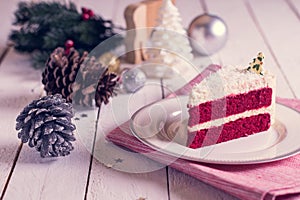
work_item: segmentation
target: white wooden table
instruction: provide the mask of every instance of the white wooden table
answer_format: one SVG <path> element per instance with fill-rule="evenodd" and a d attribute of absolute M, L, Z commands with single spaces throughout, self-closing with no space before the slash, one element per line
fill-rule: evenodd
<path fill-rule="evenodd" d="M 55 159 L 41 159 L 37 153 L 26 145 L 21 145 L 15 130 L 15 119 L 21 109 L 40 94 L 41 88 L 41 72 L 33 69 L 27 56 L 21 55 L 12 50 L 4 57 L 0 65 L 0 178 L 1 198 L 9 200 L 16 199 L 99 199 L 113 200 L 117 199 L 132 200 L 143 199 L 152 200 L 173 200 L 186 199 L 190 200 L 221 199 L 236 199 L 235 197 L 171 168 L 167 167 L 148 173 L 127 173 L 112 169 L 111 163 L 102 163 L 96 160 L 92 160 L 89 152 L 79 140 L 75 143 L 75 150 L 67 157 Z M 215 14 L 224 19 L 228 26 L 229 32 L 229 38 L 225 47 L 211 57 L 215 64 L 246 65 L 258 51 L 264 51 L 266 59 L 266 66 L 277 75 L 277 95 L 281 97 L 300 98 L 300 92 L 300 0 L 279 0 L 275 1 L 267 0 L 232 0 L 228 1 L 216 0 L 206 0 L 208 10 L 211 14 Z M 92 8 L 94 12 L 114 21 L 115 24 L 125 27 L 125 21 L 123 17 L 124 8 L 131 3 L 138 2 L 138 0 L 112 0 L 108 1 L 100 0 L 74 0 L 79 8 L 83 6 Z M 17 0 L 5 1 L 1 0 L 0 5 L 1 20 L 0 43 L 0 54 L 4 51 L 13 18 L 13 12 L 16 8 Z M 193 18 L 203 13 L 200 0 L 176 0 L 183 19 L 183 24 L 186 28 Z M 135 165 L 155 165 L 155 163 L 140 155 L 130 161 Z"/>

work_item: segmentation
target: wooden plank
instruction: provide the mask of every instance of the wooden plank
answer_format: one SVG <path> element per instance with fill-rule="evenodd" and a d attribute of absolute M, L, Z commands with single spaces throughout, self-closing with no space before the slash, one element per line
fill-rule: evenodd
<path fill-rule="evenodd" d="M 0 47 L 2 47 L 6 46 L 8 36 L 12 28 L 12 24 L 14 20 L 14 11 L 15 11 L 17 7 L 17 2 L 18 4 L 19 0 L 13 0 L 6 2 L 2 2 L 0 7 L 1 17 L 3 21 L 2 20 L 1 26 L 0 43 Z M 28 1 L 30 0 L 26 0 Z"/>
<path fill-rule="evenodd" d="M 0 160 L 0 187 L 2 192 L 7 181 L 11 168 L 14 164 L 14 159 L 20 143 L 19 139 L 17 137 L 17 131 L 15 131 L 15 120 L 17 116 L 23 108 L 26 105 L 32 100 L 38 97 L 40 93 L 40 89 L 37 84 L 40 79 L 40 74 L 29 66 L 28 57 L 22 56 L 14 52 L 16 51 L 11 51 L 4 60 L 0 68 L 0 95 L 0 125 L 1 129 Z"/>
<path fill-rule="evenodd" d="M 113 100 L 109 106 L 103 108 L 101 112 L 99 127 L 100 135 L 98 131 L 96 146 L 95 147 L 95 157 L 93 161 L 87 197 L 89 199 L 137 199 L 141 198 L 152 199 L 167 199 L 166 178 L 165 168 L 159 164 L 141 155 L 123 150 L 119 147 L 105 141 L 102 134 L 106 134 L 116 126 L 129 119 L 132 114 L 140 107 L 157 99 L 161 98 L 160 85 L 156 83 L 153 84 L 149 84 L 145 89 L 149 91 L 160 91 L 155 94 L 148 93 L 144 94 L 140 91 L 132 95 L 118 96 Z M 112 18 L 115 24 L 126 28 L 125 24 L 124 13 L 125 8 L 130 4 L 140 2 L 137 0 L 132 0 L 128 1 L 116 1 L 117 6 L 114 10 L 114 15 Z M 115 109 L 121 110 L 119 106 L 123 107 L 123 113 L 115 113 L 111 111 Z M 152 169 L 158 169 L 157 171 L 149 173 L 145 173 Z M 119 157 L 122 161 L 117 163 L 115 162 Z M 144 97 L 140 98 L 135 95 L 141 95 Z M 154 87 L 154 89 L 147 89 L 147 87 Z M 141 99 L 141 102 L 137 102 L 136 99 Z M 117 100 L 121 98 L 121 102 Z M 104 118 L 107 120 L 100 120 Z M 134 102 L 131 101 L 135 98 Z"/>
<path fill-rule="evenodd" d="M 111 103 L 107 106 L 103 108 L 101 112 L 96 144 L 95 149 L 93 165 L 90 178 L 88 193 L 88 199 L 97 199 L 101 198 L 106 199 L 137 199 L 141 198 L 154 199 L 167 199 L 167 187 L 165 166 L 151 160 L 140 154 L 125 150 L 122 148 L 106 141 L 104 136 L 116 127 L 122 124 L 130 118 L 133 114 L 138 109 L 149 103 L 161 98 L 161 91 L 160 84 L 156 82 L 148 82 L 143 89 L 133 94 L 120 95 L 112 99 Z M 127 133 L 130 134 L 129 130 Z"/>
<path fill-rule="evenodd" d="M 77 128 L 76 133 L 77 140 L 74 144 L 75 150 L 71 152 L 71 155 L 67 157 L 51 158 L 41 158 L 38 152 L 24 144 L 12 177 L 8 186 L 5 196 L 6 199 L 51 199 L 56 198 L 61 199 L 65 198 L 78 199 L 83 199 L 85 192 L 86 181 L 90 158 L 90 154 L 80 140 L 78 133 L 83 131 L 87 134 L 94 131 L 95 119 L 95 112 L 89 111 L 88 117 L 82 117 L 82 114 L 86 114 L 86 111 L 77 111 L 74 116 L 81 120 L 81 124 L 76 123 Z M 79 180 L 81 181 L 74 181 L 74 177 Z"/>
<path fill-rule="evenodd" d="M 92 171 L 93 178 L 91 189 L 88 195 L 88 199 L 105 199 L 112 200 L 117 199 L 128 200 L 151 199 L 164 200 L 168 199 L 166 185 L 167 187 L 166 179 L 163 181 L 162 177 L 165 177 L 165 169 L 153 172 L 138 174 L 128 173 L 116 171 L 113 169 L 105 167 L 100 163 L 96 161 L 93 166 L 97 169 Z M 141 159 L 139 163 L 143 163 Z"/>
<path fill-rule="evenodd" d="M 4 198 L 11 199 L 62 199 L 67 198 L 80 200 L 84 198 L 85 189 L 90 156 L 90 154 L 78 138 L 78 132 L 84 131 L 88 134 L 94 131 L 95 118 L 92 114 L 90 117 L 80 119 L 86 126 L 77 126 L 77 140 L 74 144 L 75 151 L 74 149 L 69 156 L 57 158 L 41 158 L 38 153 L 34 149 L 30 149 L 27 145 L 24 145 L 12 177 Z M 77 113 L 76 117 L 80 118 L 82 113 Z M 74 177 L 77 181 L 74 181 Z"/>
<path fill-rule="evenodd" d="M 6 57 L 9 52 L 12 48 L 12 46 L 10 45 L 8 45 L 2 49 L 0 49 L 0 67 L 1 65 L 1 64 Z"/>
<path fill-rule="evenodd" d="M 286 0 L 286 1 L 292 10 L 299 20 L 300 20 L 300 2 L 297 0 Z"/>
<path fill-rule="evenodd" d="M 224 20 L 228 27 L 229 31 L 229 38 L 225 46 L 219 53 L 221 60 L 224 65 L 232 65 L 243 66 L 247 67 L 248 63 L 254 58 L 259 51 L 264 52 L 265 56 L 265 68 L 272 71 L 277 77 L 277 96 L 288 97 L 293 97 L 293 94 L 283 74 L 281 69 L 269 48 L 269 46 L 265 44 L 264 38 L 261 34 L 251 15 L 248 10 L 243 1 L 233 0 L 230 4 L 216 0 L 207 1 L 208 9 L 211 13 L 215 13 Z M 272 32 L 270 29 L 268 32 Z M 272 13 L 270 12 L 264 12 L 267 13 Z"/>
<path fill-rule="evenodd" d="M 295 68 L 299 68 L 300 59 L 299 54 L 300 50 L 300 46 L 296 44 L 300 44 L 300 37 L 298 37 L 300 34 L 300 22 L 296 15 L 292 11 L 288 4 L 284 1 L 280 1 L 272 2 L 267 0 L 259 1 L 250 1 L 248 2 L 260 25 L 263 33 L 266 37 L 272 51 L 273 56 L 276 57 L 276 61 L 279 66 L 280 70 L 284 73 L 285 77 L 288 81 L 295 95 L 299 98 L 300 96 L 300 91 L 299 89 L 300 81 L 299 77 L 297 73 L 295 73 Z"/>
<path fill-rule="evenodd" d="M 182 0 L 176 0 L 176 6 L 178 9 L 182 19 L 182 23 L 185 28 L 187 28 L 194 18 L 204 13 L 202 6 L 201 8 L 200 1 L 198 0 L 188 0 L 190 1 Z"/>
<path fill-rule="evenodd" d="M 89 199 L 98 199 L 102 198 L 109 199 L 122 199 L 127 200 L 143 198 L 150 199 L 167 199 L 167 182 L 165 169 L 157 163 L 141 155 L 134 153 L 135 156 L 130 155 L 130 152 L 123 152 L 119 149 L 112 149 L 112 147 L 107 147 L 108 143 L 105 148 L 99 149 L 102 153 L 102 157 L 100 160 L 100 155 L 93 161 L 93 169 L 91 173 L 91 179 L 87 197 Z M 102 151 L 113 150 L 112 152 L 106 153 Z M 121 163 L 116 163 L 118 159 Z"/>

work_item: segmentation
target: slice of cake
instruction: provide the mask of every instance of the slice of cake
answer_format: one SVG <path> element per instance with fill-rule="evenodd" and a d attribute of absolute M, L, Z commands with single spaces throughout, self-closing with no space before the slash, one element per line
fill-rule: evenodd
<path fill-rule="evenodd" d="M 228 141 L 268 130 L 274 122 L 275 106 L 275 76 L 268 71 L 262 71 L 262 62 L 263 56 L 260 52 L 257 57 L 253 61 L 247 69 L 239 68 L 230 66 L 222 68 L 209 76 L 204 80 L 193 87 L 189 97 L 188 108 L 189 115 L 188 128 L 189 139 L 188 144 L 190 148 L 197 148 Z"/>

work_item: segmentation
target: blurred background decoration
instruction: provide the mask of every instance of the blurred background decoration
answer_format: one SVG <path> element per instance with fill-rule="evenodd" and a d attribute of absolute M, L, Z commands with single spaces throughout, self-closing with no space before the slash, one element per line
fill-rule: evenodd
<path fill-rule="evenodd" d="M 84 50 L 89 52 L 102 42 L 116 34 L 114 29 L 116 28 L 111 20 L 107 20 L 95 14 L 93 10 L 82 7 L 79 13 L 76 6 L 74 3 L 70 2 L 66 4 L 58 2 L 47 2 L 41 1 L 39 2 L 20 2 L 17 9 L 14 14 L 15 15 L 14 28 L 10 33 L 9 38 L 14 44 L 14 48 L 18 51 L 24 53 L 30 53 L 33 58 L 33 66 L 37 68 L 43 67 L 48 57 L 55 48 L 65 45 L 67 49 L 74 47 L 82 54 Z M 115 39 L 115 44 L 110 45 L 109 49 L 103 49 L 104 53 L 120 45 L 123 38 L 119 36 L 119 39 Z"/>
<path fill-rule="evenodd" d="M 190 24 L 188 30 L 188 34 L 190 38 L 191 45 L 195 53 L 204 56 L 208 56 L 213 54 L 223 48 L 228 38 L 228 29 L 223 19 L 215 15 L 210 14 L 206 13 L 196 17 Z"/>

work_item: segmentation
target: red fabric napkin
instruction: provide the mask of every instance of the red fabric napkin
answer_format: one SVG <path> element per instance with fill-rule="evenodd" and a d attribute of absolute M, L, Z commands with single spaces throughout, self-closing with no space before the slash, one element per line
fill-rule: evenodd
<path fill-rule="evenodd" d="M 148 157 L 159 162 L 166 164 L 176 169 L 192 176 L 215 187 L 223 190 L 239 198 L 246 200 L 255 200 L 260 199 L 265 200 L 272 199 L 300 199 L 300 155 L 298 155 L 279 161 L 264 164 L 242 165 L 228 165 L 208 164 L 190 161 L 178 158 L 174 162 L 174 157 L 154 150 L 142 143 L 132 135 L 128 134 L 129 130 L 129 122 L 127 122 L 115 129 L 107 135 L 107 138 L 114 143 L 124 146 L 136 152 L 143 153 Z M 211 65 L 188 84 L 173 94 L 168 95 L 167 98 L 177 95 L 187 94 L 195 83 L 199 82 L 209 74 L 217 70 L 221 67 L 217 65 Z M 276 98 L 277 102 L 291 107 L 300 112 L 300 100 L 293 100 L 282 98 Z"/>

